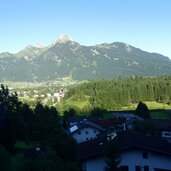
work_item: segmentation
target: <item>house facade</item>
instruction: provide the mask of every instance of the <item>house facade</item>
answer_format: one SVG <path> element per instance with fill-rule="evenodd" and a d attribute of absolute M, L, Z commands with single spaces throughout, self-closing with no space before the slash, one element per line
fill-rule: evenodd
<path fill-rule="evenodd" d="M 101 133 L 100 132 L 98 129 L 91 127 L 87 127 L 89 126 L 85 127 L 84 127 L 80 129 L 77 130 L 79 131 L 75 131 L 72 136 L 73 136 L 73 137 L 77 142 L 78 143 L 79 143 L 91 140 L 97 138 L 97 135 Z"/>
<path fill-rule="evenodd" d="M 121 166 L 123 171 L 153 171 L 161 169 L 167 171 L 171 170 L 171 156 L 163 155 L 153 152 L 148 151 L 144 152 L 144 150 L 138 149 L 130 149 L 132 150 L 125 151 L 121 153 L 120 158 L 121 156 L 121 161 L 119 165 L 120 166 Z M 104 157 L 97 157 L 89 159 L 88 159 L 82 162 L 82 170 L 85 171 L 96 171 L 94 170 L 101 171 L 105 171 L 107 167 L 106 160 Z M 148 158 L 143 158 L 143 154 L 146 153 L 148 153 Z"/>
<path fill-rule="evenodd" d="M 154 128 L 159 132 L 160 132 L 160 136 L 164 139 L 171 143 L 171 120 L 161 119 L 163 120 L 156 119 L 152 119 L 154 120 L 148 120 L 144 122 L 149 125 L 150 125 Z"/>
<path fill-rule="evenodd" d="M 86 121 L 80 124 L 77 124 L 71 127 L 70 128 L 69 130 L 72 136 L 77 142 L 78 143 L 86 142 L 87 141 L 92 140 L 98 137 L 99 134 L 105 131 L 106 130 L 100 127 L 100 126 L 93 123 L 89 121 Z"/>
<path fill-rule="evenodd" d="M 124 132 L 118 134 L 120 147 L 120 153 L 119 151 L 120 156 L 119 158 L 121 159 L 119 165 L 122 169 L 122 171 L 171 171 L 171 144 L 166 141 L 159 139 L 126 131 L 122 131 Z M 93 171 L 95 170 L 100 171 L 104 171 L 107 169 L 107 165 L 105 156 L 105 152 L 106 146 L 108 141 L 104 138 L 100 138 L 89 142 L 80 144 L 77 158 L 80 162 L 82 166 L 82 170 L 85 171 Z M 86 148 L 88 150 L 83 150 Z"/>

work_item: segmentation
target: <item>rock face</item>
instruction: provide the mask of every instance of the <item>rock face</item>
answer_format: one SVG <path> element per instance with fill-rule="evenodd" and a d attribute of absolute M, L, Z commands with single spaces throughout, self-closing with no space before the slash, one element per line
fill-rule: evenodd
<path fill-rule="evenodd" d="M 46 47 L 42 46 L 29 46 L 25 48 L 21 51 L 16 54 L 4 53 L 0 53 L 0 81 L 8 80 L 11 81 L 43 81 L 52 80 L 65 77 L 70 76 L 78 80 L 105 79 L 112 79 L 121 76 L 139 75 L 142 76 L 155 76 L 162 75 L 171 74 L 171 61 L 169 58 L 159 54 L 146 52 L 132 46 L 124 43 L 116 42 L 109 44 L 105 43 L 94 46 L 83 46 L 78 43 L 71 40 L 68 36 L 62 35 L 58 40 L 54 42 L 50 45 Z"/>

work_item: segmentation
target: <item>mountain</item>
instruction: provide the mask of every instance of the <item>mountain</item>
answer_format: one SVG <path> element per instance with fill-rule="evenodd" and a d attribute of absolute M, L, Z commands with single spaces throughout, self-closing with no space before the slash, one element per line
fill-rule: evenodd
<path fill-rule="evenodd" d="M 115 78 L 119 76 L 129 76 L 133 75 L 148 76 L 155 76 L 171 74 L 171 61 L 169 58 L 157 53 L 150 53 L 121 42 L 116 42 L 109 44 L 105 43 L 93 46 L 83 46 L 78 43 L 73 41 L 67 36 L 64 36 L 59 39 L 50 45 L 46 47 L 29 46 L 25 48 L 19 52 L 15 54 L 5 53 L 0 53 L 0 81 L 8 80 L 13 81 L 43 81 L 52 80 L 69 76 L 77 80 L 105 79 L 111 79 Z"/>
<path fill-rule="evenodd" d="M 35 46 L 29 45 L 22 50 L 16 54 L 15 55 L 16 57 L 23 58 L 23 57 L 27 60 L 31 60 L 36 57 L 42 54 L 47 48 L 42 46 L 38 47 L 40 46 Z"/>

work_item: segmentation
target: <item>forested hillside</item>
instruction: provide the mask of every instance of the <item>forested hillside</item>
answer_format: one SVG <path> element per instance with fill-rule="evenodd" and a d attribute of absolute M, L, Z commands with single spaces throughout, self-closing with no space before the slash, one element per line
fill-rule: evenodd
<path fill-rule="evenodd" d="M 81 84 L 69 90 L 65 97 L 65 101 L 68 102 L 75 104 L 73 103 L 80 103 L 80 104 L 86 101 L 88 107 L 88 105 L 92 108 L 99 108 L 108 110 L 112 110 L 116 109 L 121 106 L 125 106 L 142 101 L 155 101 L 170 104 L 171 102 L 171 76 L 164 76 L 162 77 L 152 77 L 154 78 L 139 77 L 121 78 L 114 80 L 110 80 L 89 81 L 91 82 Z"/>

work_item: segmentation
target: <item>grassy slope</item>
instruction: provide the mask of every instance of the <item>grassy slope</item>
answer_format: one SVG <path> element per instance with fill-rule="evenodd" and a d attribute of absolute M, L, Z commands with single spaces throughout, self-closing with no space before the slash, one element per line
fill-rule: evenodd
<path fill-rule="evenodd" d="M 72 98 L 67 99 L 66 101 L 68 105 L 74 106 L 80 109 L 81 109 L 87 106 L 91 106 L 90 102 L 89 101 L 89 97 L 85 97 L 87 98 L 84 100 L 76 101 Z M 147 105 L 150 110 L 157 109 L 171 109 L 171 105 L 160 103 L 153 101 L 145 101 L 144 103 Z M 131 104 L 128 106 L 124 106 L 119 109 L 121 110 L 135 110 L 138 104 L 139 103 L 134 103 L 136 104 Z"/>
<path fill-rule="evenodd" d="M 80 98 L 79 102 L 77 99 L 77 101 L 72 98 L 72 97 L 66 100 L 65 102 L 68 106 L 79 109 L 80 110 L 82 110 L 86 108 L 91 108 L 91 104 L 89 102 L 89 97 L 87 96 L 86 95 L 85 99 L 81 100 Z"/>
<path fill-rule="evenodd" d="M 144 103 L 147 105 L 150 111 L 151 118 L 154 119 L 170 119 L 171 117 L 171 105 L 167 105 L 167 104 L 160 103 L 153 101 L 145 101 Z M 87 96 L 85 100 L 76 101 L 75 102 L 73 98 L 70 98 L 66 100 L 67 105 L 71 107 L 74 107 L 80 110 L 84 109 L 91 106 L 91 104 L 89 102 L 89 96 L 88 98 Z M 124 106 L 119 109 L 122 111 L 123 111 L 127 112 L 133 110 L 135 110 L 138 104 L 132 104 L 129 106 Z M 105 119 L 106 117 L 106 119 L 111 117 L 111 113 L 106 113 L 104 117 Z"/>
<path fill-rule="evenodd" d="M 155 109 L 171 109 L 171 105 L 160 103 L 153 101 L 145 101 L 144 103 L 147 105 L 150 110 Z M 124 106 L 120 109 L 123 110 L 135 110 L 138 104 L 132 104 L 129 106 Z"/>

